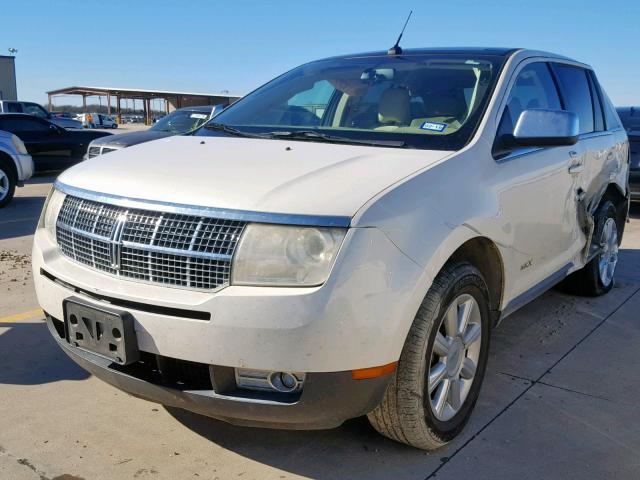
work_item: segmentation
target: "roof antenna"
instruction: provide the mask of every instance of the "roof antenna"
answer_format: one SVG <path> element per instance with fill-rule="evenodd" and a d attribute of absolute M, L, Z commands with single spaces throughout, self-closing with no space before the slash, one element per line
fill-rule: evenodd
<path fill-rule="evenodd" d="M 387 54 L 390 55 L 398 55 L 403 53 L 403 51 L 399 44 L 404 32 L 407 25 L 412 14 L 411 10 L 407 18 L 400 34 L 394 46 L 388 50 Z"/>

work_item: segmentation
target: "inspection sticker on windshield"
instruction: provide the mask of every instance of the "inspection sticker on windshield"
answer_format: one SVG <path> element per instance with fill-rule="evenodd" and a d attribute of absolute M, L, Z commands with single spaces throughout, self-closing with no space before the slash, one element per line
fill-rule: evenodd
<path fill-rule="evenodd" d="M 425 121 L 420 127 L 420 129 L 442 132 L 447 126 L 447 124 L 443 123 L 431 122 Z"/>
<path fill-rule="evenodd" d="M 190 118 L 205 119 L 209 118 L 208 117 L 208 116 L 204 114 L 192 113 L 190 116 Z"/>

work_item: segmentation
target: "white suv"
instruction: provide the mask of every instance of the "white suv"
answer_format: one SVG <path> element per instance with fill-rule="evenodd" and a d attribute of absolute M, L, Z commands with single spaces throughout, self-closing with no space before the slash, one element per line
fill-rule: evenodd
<path fill-rule="evenodd" d="M 244 425 L 299 429 L 332 427 L 366 413 L 375 428 L 390 438 L 424 449 L 437 448 L 457 436 L 472 412 L 485 373 L 491 330 L 498 322 L 560 281 L 568 291 L 597 296 L 612 289 L 618 249 L 628 211 L 628 140 L 613 108 L 589 66 L 559 56 L 536 51 L 496 49 L 434 49 L 344 56 L 309 63 L 284 74 L 226 109 L 193 135 L 168 138 L 133 147 L 79 164 L 60 175 L 45 207 L 35 238 L 33 261 L 36 290 L 54 338 L 73 360 L 100 378 L 136 396 Z"/>

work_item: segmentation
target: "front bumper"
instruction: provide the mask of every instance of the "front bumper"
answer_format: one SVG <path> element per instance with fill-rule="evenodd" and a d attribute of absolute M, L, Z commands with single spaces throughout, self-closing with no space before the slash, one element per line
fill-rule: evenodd
<path fill-rule="evenodd" d="M 17 167 L 18 179 L 19 182 L 23 182 L 31 178 L 34 172 L 34 164 L 31 155 L 27 154 L 13 154 L 12 158 Z"/>
<path fill-rule="evenodd" d="M 216 291 L 196 291 L 136 282 L 104 274 L 75 262 L 62 254 L 48 231 L 41 229 L 36 230 L 32 259 L 35 287 L 40 306 L 55 318 L 63 318 L 62 304 L 65 299 L 75 295 L 88 304 L 117 306 L 133 315 L 139 349 L 145 352 L 203 364 L 252 369 L 309 373 L 347 371 L 389 364 L 398 360 L 410 327 L 428 286 L 423 269 L 403 254 L 380 230 L 373 228 L 354 228 L 349 230 L 329 278 L 323 286 L 308 288 L 229 286 Z M 204 318 L 189 314 L 207 314 Z"/>
<path fill-rule="evenodd" d="M 53 337 L 68 356 L 83 368 L 102 380 L 134 396 L 165 405 L 180 408 L 238 425 L 271 428 L 300 429 L 324 429 L 337 427 L 346 420 L 366 414 L 372 410 L 381 402 L 388 384 L 393 375 L 363 380 L 353 380 L 350 372 L 313 373 L 307 375 L 303 391 L 293 400 L 285 395 L 281 401 L 276 394 L 265 398 L 264 394 L 251 396 L 239 391 L 220 392 L 214 379 L 215 368 L 211 368 L 212 388 L 202 389 L 180 389 L 139 377 L 106 359 L 71 346 L 61 334 L 62 322 L 47 315 L 47 324 Z"/>

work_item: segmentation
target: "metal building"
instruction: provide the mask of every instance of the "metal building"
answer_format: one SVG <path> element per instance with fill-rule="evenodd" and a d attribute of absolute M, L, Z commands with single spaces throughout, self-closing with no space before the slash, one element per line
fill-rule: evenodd
<path fill-rule="evenodd" d="M 4 56 L 0 55 L 0 100 L 17 100 L 17 89 L 15 69 L 15 57 L 11 56 Z"/>

